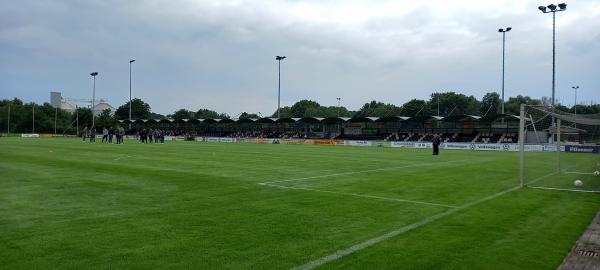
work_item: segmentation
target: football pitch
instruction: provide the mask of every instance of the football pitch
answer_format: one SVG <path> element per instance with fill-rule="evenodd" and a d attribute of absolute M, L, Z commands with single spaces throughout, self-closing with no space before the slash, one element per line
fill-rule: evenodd
<path fill-rule="evenodd" d="M 429 150 L 367 147 L 346 147 L 299 145 L 270 145 L 231 143 L 173 142 L 143 145 L 133 141 L 120 145 L 83 142 L 77 139 L 40 139 L 0 138 L 0 269 L 465 269 L 555 269 L 591 221 L 600 206 L 600 194 L 528 188 L 518 189 L 518 152 L 447 150 L 434 158 Z M 553 153 L 528 153 L 528 177 L 531 182 L 542 183 L 553 177 Z M 575 167 L 586 154 L 565 155 L 565 165 L 572 159 Z"/>

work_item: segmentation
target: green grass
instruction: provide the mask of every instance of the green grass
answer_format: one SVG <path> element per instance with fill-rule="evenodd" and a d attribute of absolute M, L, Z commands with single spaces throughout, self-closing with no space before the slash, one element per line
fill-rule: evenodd
<path fill-rule="evenodd" d="M 499 152 L 443 151 L 441 156 L 433 157 L 428 150 L 294 145 L 270 145 L 182 142 L 172 142 L 162 145 L 141 145 L 130 140 L 124 145 L 88 144 L 75 139 L 36 139 L 0 138 L 0 269 L 289 269 L 323 257 L 397 229 L 449 211 L 447 215 L 343 257 L 321 265 L 317 269 L 555 269 L 600 207 L 600 194 L 530 189 L 518 189 L 477 204 L 470 203 L 517 186 L 517 153 Z M 528 157 L 528 181 L 552 173 L 554 155 L 550 153 L 530 153 Z M 564 166 L 585 170 L 598 156 L 565 155 Z M 547 185 L 572 181 L 572 176 L 552 176 L 536 181 Z M 586 187 L 593 186 L 595 179 L 590 177 Z"/>

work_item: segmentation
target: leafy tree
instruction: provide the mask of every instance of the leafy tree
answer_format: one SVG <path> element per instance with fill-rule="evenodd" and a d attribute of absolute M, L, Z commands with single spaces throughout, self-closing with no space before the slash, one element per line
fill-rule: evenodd
<path fill-rule="evenodd" d="M 41 133 L 54 133 L 56 127 L 56 133 L 61 134 L 71 131 L 75 133 L 71 123 L 71 113 L 54 107 L 47 103 L 40 105 L 33 103 L 24 103 L 18 99 L 9 100 L 5 99 L 0 101 L 0 130 L 7 133 L 9 113 L 10 106 L 10 133 L 28 133 L 32 132 Z M 35 106 L 35 129 L 33 129 L 33 109 Z"/>
<path fill-rule="evenodd" d="M 131 107 L 132 119 L 148 119 L 152 118 L 151 115 L 151 108 L 149 104 L 138 98 L 134 98 L 131 102 Z M 127 102 L 116 109 L 115 115 L 116 119 L 124 120 L 125 119 L 129 119 L 129 102 Z"/>
<path fill-rule="evenodd" d="M 195 111 L 194 117 L 198 119 L 218 119 L 229 118 L 229 116 L 227 114 L 223 113 L 219 113 L 215 111 L 207 109 L 199 109 L 196 113 Z"/>
<path fill-rule="evenodd" d="M 402 115 L 411 117 L 419 115 L 432 115 L 432 114 L 429 110 L 428 102 L 424 101 L 425 100 L 412 99 L 404 104 L 402 107 Z"/>
<path fill-rule="evenodd" d="M 257 118 L 261 118 L 256 114 L 252 113 L 250 114 L 246 112 L 244 112 L 239 115 L 239 119 Z"/>
<path fill-rule="evenodd" d="M 153 119 L 161 119 L 166 117 L 164 115 L 152 112 L 150 114 L 150 118 Z"/>
<path fill-rule="evenodd" d="M 372 116 L 377 117 L 381 117 L 394 115 L 398 116 L 402 113 L 402 108 L 392 104 L 387 104 L 373 100 L 373 101 L 364 104 L 354 115 L 356 117 L 368 117 Z"/>
<path fill-rule="evenodd" d="M 77 121 L 80 128 L 87 127 L 91 127 L 92 123 L 92 114 L 90 108 L 85 108 L 79 107 L 75 110 L 77 111 L 71 115 L 71 121 L 72 123 L 76 123 L 77 126 Z"/>
<path fill-rule="evenodd" d="M 463 94 L 458 94 L 454 92 L 447 92 L 443 93 L 436 93 L 432 94 L 429 103 L 429 107 L 426 111 L 429 113 L 437 114 L 438 99 L 439 99 L 440 111 L 440 116 L 447 116 L 451 114 L 455 115 L 458 114 L 479 114 L 480 108 L 480 102 L 473 96 L 467 96 Z"/>
<path fill-rule="evenodd" d="M 281 108 L 280 113 L 282 118 L 287 117 L 294 117 L 298 118 L 307 117 L 338 117 L 338 112 L 340 117 L 351 117 L 353 113 L 349 111 L 345 107 L 329 106 L 322 106 L 318 103 L 314 101 L 308 100 L 300 100 L 290 107 L 286 106 Z M 277 117 L 277 111 L 275 111 L 271 117 Z"/>
<path fill-rule="evenodd" d="M 316 117 L 318 112 L 318 108 L 322 106 L 318 103 L 314 101 L 308 100 L 302 100 L 297 102 L 291 107 L 291 111 L 292 117 Z"/>
<path fill-rule="evenodd" d="M 292 112 L 291 107 L 287 106 L 280 108 L 280 117 L 285 118 L 287 118 L 296 117 L 292 115 Z M 278 116 L 277 111 L 275 111 L 272 115 L 271 117 L 276 117 Z"/>
<path fill-rule="evenodd" d="M 575 108 L 577 108 L 576 112 L 578 113 L 576 114 L 599 114 L 600 112 L 600 104 L 591 105 L 587 105 L 579 104 L 575 106 L 574 106 L 569 109 L 569 112 L 574 113 L 575 113 Z"/>
<path fill-rule="evenodd" d="M 110 109 L 104 109 L 97 117 L 95 122 L 97 127 L 100 129 L 105 127 L 108 128 L 116 126 L 117 122 L 115 118 L 112 114 Z"/>
<path fill-rule="evenodd" d="M 185 119 L 189 119 L 194 118 L 194 113 L 191 111 L 184 109 L 180 109 L 176 111 L 170 116 L 170 117 L 177 120 Z"/>
<path fill-rule="evenodd" d="M 492 114 L 498 113 L 501 112 L 501 104 L 502 102 L 498 93 L 494 92 L 488 92 L 490 93 L 486 93 L 482 99 L 480 109 L 479 111 L 481 115 Z"/>
<path fill-rule="evenodd" d="M 530 98 L 532 97 L 519 95 L 515 97 L 510 97 L 507 102 L 506 100 L 505 107 L 505 112 L 511 114 L 519 115 L 520 113 L 520 105 L 522 104 L 535 105 L 542 105 L 541 100 L 534 99 Z"/>

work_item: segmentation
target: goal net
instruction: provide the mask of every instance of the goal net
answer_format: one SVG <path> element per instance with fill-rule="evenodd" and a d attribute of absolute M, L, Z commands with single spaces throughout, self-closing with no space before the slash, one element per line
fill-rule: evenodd
<path fill-rule="evenodd" d="M 522 187 L 588 192 L 600 192 L 600 142 L 600 114 L 574 114 L 562 111 L 546 106 L 540 106 L 522 105 L 520 116 L 519 148 L 520 156 L 520 179 Z"/>

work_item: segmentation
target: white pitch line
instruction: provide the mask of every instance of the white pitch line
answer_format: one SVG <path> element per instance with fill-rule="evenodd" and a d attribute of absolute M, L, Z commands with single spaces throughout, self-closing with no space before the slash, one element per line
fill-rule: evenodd
<path fill-rule="evenodd" d="M 371 246 L 409 231 L 415 229 L 459 211 L 463 210 L 484 202 L 494 199 L 512 191 L 520 189 L 520 187 L 516 186 L 477 200 L 470 202 L 458 207 L 450 209 L 446 211 L 423 219 L 415 223 L 391 231 L 384 234 L 344 249 L 339 250 L 329 255 L 317 259 L 291 269 L 295 270 L 308 270 L 343 257 Z M 532 182 L 537 181 L 555 174 L 558 172 L 554 172 L 533 180 Z"/>
<path fill-rule="evenodd" d="M 596 190 L 587 190 L 573 189 L 555 188 L 550 187 L 532 186 L 528 186 L 528 187 L 536 189 L 548 190 L 565 191 L 573 192 L 592 193 L 600 193 L 600 191 Z"/>
<path fill-rule="evenodd" d="M 301 187 L 285 186 L 269 184 L 265 183 L 261 183 L 260 185 L 281 188 L 286 189 L 301 190 L 318 192 L 323 193 L 327 193 L 339 195 L 343 195 L 359 197 L 366 198 L 383 200 L 401 202 L 417 204 L 422 204 L 426 205 L 439 206 L 449 208 L 456 208 L 456 206 L 420 201 L 409 200 L 392 198 L 363 194 L 352 193 L 340 192 L 323 190 L 308 188 Z"/>
<path fill-rule="evenodd" d="M 341 176 L 357 174 L 372 172 L 380 171 L 395 170 L 404 168 L 415 167 L 434 165 L 450 163 L 468 161 L 473 159 L 462 159 L 464 160 L 449 161 L 434 163 L 433 164 L 429 163 L 423 164 L 424 163 L 395 167 L 390 167 L 358 171 L 339 173 L 324 175 L 314 176 L 310 177 L 298 178 L 283 180 L 271 181 L 259 183 L 260 185 L 276 183 L 288 182 L 306 180 L 312 179 L 325 178 L 337 176 Z"/>
<path fill-rule="evenodd" d="M 576 174 L 587 175 L 591 175 L 594 173 L 579 172 L 564 171 L 564 173 L 569 174 Z"/>
<path fill-rule="evenodd" d="M 123 158 L 129 158 L 134 156 L 132 156 L 126 155 L 128 156 L 124 156 L 118 157 L 112 160 L 118 161 L 116 160 L 119 160 Z"/>

